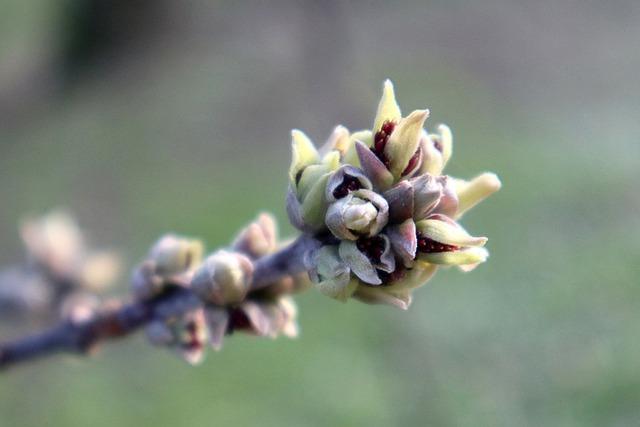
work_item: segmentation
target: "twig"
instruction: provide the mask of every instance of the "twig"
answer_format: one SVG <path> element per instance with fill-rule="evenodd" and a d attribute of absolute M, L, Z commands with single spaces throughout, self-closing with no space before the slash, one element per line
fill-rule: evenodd
<path fill-rule="evenodd" d="M 60 353 L 86 354 L 100 342 L 125 336 L 132 334 L 152 320 L 181 314 L 202 306 L 202 302 L 189 288 L 178 288 L 149 301 L 136 301 L 121 305 L 106 307 L 90 318 L 80 321 L 66 320 L 48 330 L 36 334 L 0 344 L 0 370 L 38 358 Z M 305 258 L 307 253 L 317 245 L 316 241 L 304 234 L 288 246 L 273 254 L 258 260 L 255 265 L 254 278 L 251 286 L 252 290 L 262 289 L 284 276 L 300 273 L 305 270 Z"/>

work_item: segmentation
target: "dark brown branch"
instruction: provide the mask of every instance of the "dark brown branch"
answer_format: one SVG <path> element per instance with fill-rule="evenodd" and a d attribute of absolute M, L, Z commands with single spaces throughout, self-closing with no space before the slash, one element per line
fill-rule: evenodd
<path fill-rule="evenodd" d="M 202 306 L 201 300 L 188 288 L 179 288 L 149 301 L 136 301 L 117 306 L 105 307 L 92 317 L 81 321 L 66 320 L 50 329 L 33 335 L 0 344 L 0 370 L 35 359 L 59 353 L 86 354 L 100 342 L 130 335 L 152 320 L 181 314 Z M 265 287 L 284 276 L 300 273 L 305 270 L 304 260 L 309 250 L 315 247 L 317 241 L 304 234 L 291 244 L 279 251 L 256 262 L 252 290 L 257 290 Z"/>

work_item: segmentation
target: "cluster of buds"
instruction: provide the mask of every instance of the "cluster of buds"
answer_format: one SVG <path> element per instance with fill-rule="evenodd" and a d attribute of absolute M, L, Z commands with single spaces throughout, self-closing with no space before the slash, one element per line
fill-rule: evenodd
<path fill-rule="evenodd" d="M 163 236 L 151 249 L 147 257 L 135 270 L 132 279 L 132 291 L 136 299 L 143 301 L 159 299 L 183 288 L 191 290 L 190 295 L 197 300 L 166 299 L 172 303 L 161 308 L 146 329 L 147 335 L 152 343 L 173 348 L 188 362 L 194 364 L 202 360 L 207 343 L 215 350 L 219 350 L 222 346 L 224 336 L 237 331 L 259 336 L 275 338 L 281 335 L 297 337 L 296 307 L 290 295 L 309 285 L 305 275 L 288 275 L 260 289 L 252 290 L 252 285 L 255 261 L 278 250 L 275 222 L 272 217 L 263 213 L 255 221 L 242 230 L 229 248 L 216 251 L 205 258 L 203 244 L 198 240 L 172 235 Z M 187 309 L 170 305 L 188 304 Z"/>
<path fill-rule="evenodd" d="M 27 266 L 4 271 L 0 277 L 0 305 L 31 313 L 39 313 L 46 316 L 59 312 L 65 317 L 82 317 L 97 307 L 99 303 L 98 296 L 111 287 L 120 273 L 121 267 L 119 258 L 113 251 L 95 250 L 87 245 L 85 237 L 75 221 L 70 215 L 62 211 L 54 211 L 44 216 L 25 220 L 20 231 L 29 262 Z M 21 282 L 21 286 L 14 285 Z"/>
<path fill-rule="evenodd" d="M 386 80 L 372 130 L 350 133 L 344 126 L 338 126 L 323 147 L 317 149 L 305 134 L 297 130 L 292 131 L 292 153 L 287 200 L 287 210 L 291 223 L 301 231 L 313 236 L 322 244 L 310 257 L 310 276 L 314 284 L 323 294 L 344 301 L 352 297 L 368 303 L 386 303 L 405 309 L 410 305 L 413 289 L 426 283 L 440 266 L 456 265 L 467 272 L 487 259 L 486 238 L 471 236 L 457 221 L 463 213 L 499 189 L 501 184 L 495 174 L 485 173 L 469 181 L 441 175 L 452 154 L 452 133 L 446 125 L 440 125 L 435 133 L 429 133 L 422 128 L 429 114 L 428 110 L 416 110 L 404 118 L 396 101 L 393 86 Z"/>

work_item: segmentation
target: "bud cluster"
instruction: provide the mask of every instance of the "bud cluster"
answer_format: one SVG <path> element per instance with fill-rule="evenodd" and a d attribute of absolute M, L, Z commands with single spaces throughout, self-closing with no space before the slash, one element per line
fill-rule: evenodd
<path fill-rule="evenodd" d="M 121 269 L 119 257 L 113 251 L 95 250 L 88 245 L 81 229 L 70 215 L 62 211 L 53 211 L 41 217 L 28 219 L 23 222 L 20 231 L 29 262 L 26 266 L 0 272 L 0 308 L 7 308 L 9 312 L 19 312 L 37 313 L 48 317 L 59 312 L 65 317 L 75 318 L 95 309 L 99 303 L 98 296 L 112 286 Z"/>
<path fill-rule="evenodd" d="M 215 351 L 221 349 L 224 336 L 237 331 L 259 336 L 275 338 L 281 335 L 295 337 L 299 331 L 296 321 L 296 307 L 290 295 L 306 286 L 308 281 L 303 275 L 287 276 L 258 290 L 251 290 L 255 261 L 278 250 L 275 222 L 272 217 L 262 213 L 256 220 L 241 231 L 229 248 L 219 250 L 204 258 L 204 246 L 199 240 L 173 235 L 165 235 L 152 247 L 146 259 L 135 269 L 132 279 L 132 291 L 136 299 L 143 301 L 159 299 L 183 288 L 190 290 L 199 301 L 187 310 L 176 307 L 169 307 L 158 313 L 146 329 L 147 335 L 152 343 L 173 348 L 189 363 L 198 363 L 202 358 L 208 342 Z"/>
<path fill-rule="evenodd" d="M 463 213 L 499 189 L 501 184 L 495 174 L 485 173 L 468 182 L 441 174 L 452 153 L 452 133 L 446 125 L 440 125 L 435 133 L 429 133 L 423 129 L 429 110 L 416 110 L 404 118 L 397 103 L 391 82 L 386 80 L 372 130 L 350 133 L 344 126 L 338 126 L 322 148 L 317 149 L 305 134 L 297 130 L 292 131 L 292 157 L 287 198 L 287 210 L 291 223 L 302 232 L 315 236 L 322 244 L 310 257 L 310 277 L 317 288 L 326 295 L 344 301 L 352 297 L 368 303 L 385 303 L 406 309 L 411 302 L 412 290 L 426 283 L 440 266 L 457 265 L 467 272 L 487 259 L 486 238 L 471 236 L 457 221 Z"/>

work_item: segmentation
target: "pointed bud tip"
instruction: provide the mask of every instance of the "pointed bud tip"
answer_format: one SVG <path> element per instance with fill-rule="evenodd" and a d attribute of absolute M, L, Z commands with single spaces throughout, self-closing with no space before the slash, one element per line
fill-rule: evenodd
<path fill-rule="evenodd" d="M 488 172 L 481 175 L 481 178 L 484 182 L 487 187 L 494 191 L 497 191 L 501 189 L 502 185 L 501 181 L 499 178 L 495 173 Z"/>

